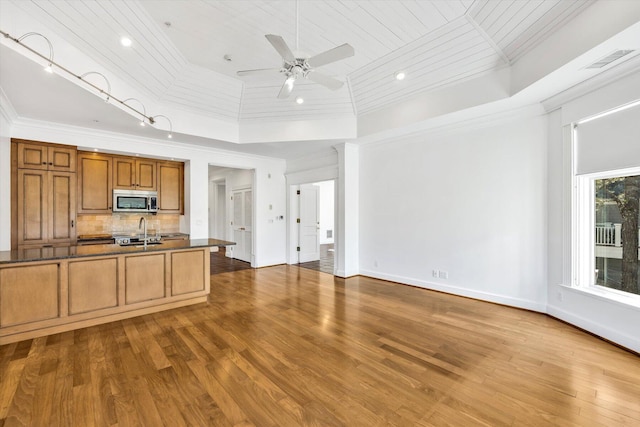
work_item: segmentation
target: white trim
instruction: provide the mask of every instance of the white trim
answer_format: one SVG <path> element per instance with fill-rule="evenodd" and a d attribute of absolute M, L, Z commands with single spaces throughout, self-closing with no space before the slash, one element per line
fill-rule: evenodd
<path fill-rule="evenodd" d="M 599 322 L 595 322 L 589 319 L 571 312 L 567 311 L 560 307 L 555 305 L 547 305 L 547 314 L 583 329 L 605 339 L 616 343 L 635 352 L 640 352 L 640 339 L 636 336 L 629 335 L 621 333 L 618 329 L 613 329 L 605 326 Z M 584 292 L 584 290 L 579 290 L 569 287 L 567 288 L 575 291 Z M 612 300 L 605 298 L 608 303 Z"/>
<path fill-rule="evenodd" d="M 415 286 L 427 289 L 480 300 L 525 309 L 542 313 L 547 313 L 547 308 L 546 304 L 531 300 L 509 297 L 493 293 L 472 290 L 462 286 L 454 285 L 445 285 L 416 278 L 383 273 L 376 271 L 361 269 L 360 275 L 403 284 Z"/>
<path fill-rule="evenodd" d="M 354 142 L 360 145 L 371 145 L 382 144 L 390 142 L 396 144 L 400 141 L 409 139 L 415 137 L 441 137 L 468 131 L 494 127 L 501 124 L 511 122 L 517 119 L 541 116 L 547 114 L 539 103 L 533 104 L 517 108 L 512 108 L 507 102 L 501 111 L 494 112 L 472 117 L 464 116 L 452 118 L 440 118 L 446 122 L 438 124 L 438 118 L 431 120 L 424 121 L 412 126 L 407 126 L 400 129 L 393 129 L 377 133 L 370 136 L 359 138 Z M 490 108 L 485 105 L 478 108 Z"/>
<path fill-rule="evenodd" d="M 595 214 L 594 210 L 595 202 L 595 180 L 629 176 L 640 175 L 640 167 L 629 168 L 579 175 L 575 175 L 574 182 L 574 207 L 573 216 L 575 220 L 574 249 L 574 268 L 573 283 L 575 288 L 583 290 L 611 301 L 616 301 L 620 303 L 634 307 L 640 307 L 640 301 L 631 293 L 628 299 L 614 290 L 609 290 L 605 287 L 597 286 L 594 273 L 595 269 Z"/>
<path fill-rule="evenodd" d="M 18 119 L 18 115 L 12 104 L 6 95 L 1 86 L 0 89 L 0 112 L 11 125 Z"/>

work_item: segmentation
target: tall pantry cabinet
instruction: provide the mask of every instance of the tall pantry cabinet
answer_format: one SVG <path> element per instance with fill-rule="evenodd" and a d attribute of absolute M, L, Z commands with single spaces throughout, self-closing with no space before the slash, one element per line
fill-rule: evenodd
<path fill-rule="evenodd" d="M 14 179 L 12 185 L 12 192 L 15 203 L 12 203 L 13 214 L 12 229 L 12 247 L 19 249 L 23 248 L 49 246 L 62 246 L 76 243 L 76 148 L 72 147 L 26 140 L 12 139 L 12 166 Z"/>

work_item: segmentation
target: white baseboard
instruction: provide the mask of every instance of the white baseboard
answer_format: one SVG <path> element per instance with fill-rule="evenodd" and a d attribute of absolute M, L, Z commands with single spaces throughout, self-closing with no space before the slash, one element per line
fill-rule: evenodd
<path fill-rule="evenodd" d="M 583 317 L 566 311 L 561 308 L 554 305 L 547 305 L 547 312 L 549 315 L 592 333 L 606 340 L 613 342 L 640 354 L 640 338 L 623 334 L 616 330 L 612 329 Z"/>
<path fill-rule="evenodd" d="M 529 310 L 544 313 L 546 313 L 546 304 L 535 301 L 511 297 L 474 290 L 457 286 L 447 285 L 440 283 L 436 283 L 414 278 L 388 274 L 367 270 L 361 270 L 360 274 L 366 276 L 389 281 L 415 286 L 423 288 L 471 298 Z"/>

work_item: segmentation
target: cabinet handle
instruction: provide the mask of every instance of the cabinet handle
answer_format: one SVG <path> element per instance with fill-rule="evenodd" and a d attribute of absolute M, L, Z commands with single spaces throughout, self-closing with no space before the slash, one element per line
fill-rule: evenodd
<path fill-rule="evenodd" d="M 49 165 L 53 165 L 53 163 L 51 162 L 49 162 Z"/>
<path fill-rule="evenodd" d="M 42 162 L 43 165 L 46 165 L 48 163 L 46 162 Z"/>
<path fill-rule="evenodd" d="M 75 224 L 74 220 L 71 220 L 71 226 L 73 229 L 74 226 L 74 222 Z"/>

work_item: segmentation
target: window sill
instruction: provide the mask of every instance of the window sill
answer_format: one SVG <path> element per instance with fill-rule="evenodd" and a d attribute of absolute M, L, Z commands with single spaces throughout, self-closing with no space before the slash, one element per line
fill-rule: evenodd
<path fill-rule="evenodd" d="M 616 292 L 605 288 L 595 287 L 565 286 L 565 288 L 578 293 L 585 294 L 592 296 L 604 301 L 622 306 L 626 308 L 632 308 L 640 310 L 640 295 L 634 295 L 632 294 L 626 295 L 620 292 Z"/>

